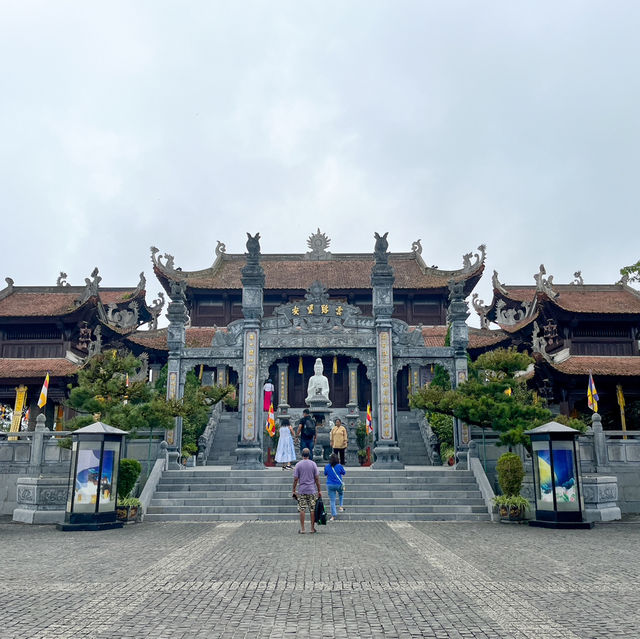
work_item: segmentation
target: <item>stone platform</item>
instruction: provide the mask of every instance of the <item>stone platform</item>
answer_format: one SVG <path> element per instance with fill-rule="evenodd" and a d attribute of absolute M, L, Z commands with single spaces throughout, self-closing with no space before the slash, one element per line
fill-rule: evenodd
<path fill-rule="evenodd" d="M 112 639 L 118 637 L 175 639 L 262 638 L 390 638 L 425 637 L 429 639 L 574 639 L 637 638 L 640 616 L 639 553 L 640 525 L 636 523 L 601 523 L 586 531 L 558 531 L 488 523 L 332 522 L 315 535 L 298 535 L 295 515 L 284 522 L 203 524 L 187 523 L 143 523 L 113 531 L 63 533 L 52 527 L 0 522 L 3 555 L 0 576 L 0 635 L 4 639 Z"/>

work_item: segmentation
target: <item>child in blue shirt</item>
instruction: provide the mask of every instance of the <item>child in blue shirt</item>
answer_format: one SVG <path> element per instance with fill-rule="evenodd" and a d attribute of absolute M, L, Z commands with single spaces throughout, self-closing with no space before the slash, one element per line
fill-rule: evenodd
<path fill-rule="evenodd" d="M 324 474 L 327 478 L 327 489 L 329 494 L 331 513 L 330 521 L 334 521 L 337 516 L 336 503 L 336 496 L 339 495 L 339 511 L 344 512 L 343 503 L 344 484 L 342 478 L 346 472 L 343 466 L 338 463 L 339 459 L 335 453 L 331 453 L 329 462 L 324 469 Z"/>

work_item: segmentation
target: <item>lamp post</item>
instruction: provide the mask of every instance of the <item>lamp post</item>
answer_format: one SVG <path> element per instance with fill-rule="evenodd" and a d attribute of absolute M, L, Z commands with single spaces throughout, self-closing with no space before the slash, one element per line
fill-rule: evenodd
<path fill-rule="evenodd" d="M 583 500 L 581 492 L 579 457 L 576 441 L 579 431 L 553 421 L 525 432 L 531 438 L 536 518 L 528 523 L 532 526 L 556 528 L 591 528 L 593 523 L 584 521 L 583 512 Z"/>
<path fill-rule="evenodd" d="M 58 529 L 66 531 L 73 530 L 100 530 L 123 527 L 123 523 L 116 520 L 118 473 L 121 450 L 126 432 L 100 422 L 96 422 L 73 432 L 72 454 L 69 478 L 66 510 L 64 522 L 57 525 Z"/>

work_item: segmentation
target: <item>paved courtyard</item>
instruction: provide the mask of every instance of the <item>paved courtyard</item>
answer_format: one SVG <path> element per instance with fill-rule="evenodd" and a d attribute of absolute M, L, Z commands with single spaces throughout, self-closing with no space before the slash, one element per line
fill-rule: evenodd
<path fill-rule="evenodd" d="M 558 531 L 488 523 L 331 523 L 314 535 L 298 535 L 293 513 L 290 523 L 145 523 L 111 531 L 63 533 L 49 526 L 33 527 L 0 521 L 2 556 L 0 560 L 0 635 L 3 639 L 65 637 L 112 638 L 116 637 L 201 638 L 224 637 L 341 637 L 531 638 L 598 639 L 609 637 L 640 637 L 640 523 L 602 524 L 589 531 Z"/>

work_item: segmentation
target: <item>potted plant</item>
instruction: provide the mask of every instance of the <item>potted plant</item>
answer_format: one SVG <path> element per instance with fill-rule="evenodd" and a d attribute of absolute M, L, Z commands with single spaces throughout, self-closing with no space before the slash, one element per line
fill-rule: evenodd
<path fill-rule="evenodd" d="M 494 503 L 497 507 L 502 521 L 523 521 L 526 510 L 529 506 L 529 501 L 520 495 L 523 480 L 525 473 L 523 463 L 519 456 L 511 452 L 506 452 L 498 460 L 496 467 L 499 485 L 503 495 L 494 497 Z"/>
<path fill-rule="evenodd" d="M 367 431 L 366 423 L 358 422 L 355 432 L 358 449 L 357 454 L 358 460 L 361 465 L 370 465 L 371 461 L 370 456 L 370 446 L 372 438 L 370 434 Z"/>
<path fill-rule="evenodd" d="M 118 480 L 118 496 L 116 510 L 116 515 L 118 520 L 129 522 L 135 522 L 138 516 L 139 510 L 141 503 L 138 499 L 130 496 L 130 495 L 141 472 L 141 465 L 139 460 L 124 458 L 120 460 Z"/>
<path fill-rule="evenodd" d="M 185 466 L 195 466 L 196 457 L 198 452 L 198 448 L 196 444 L 192 443 L 183 444 L 182 451 L 182 461 Z"/>

